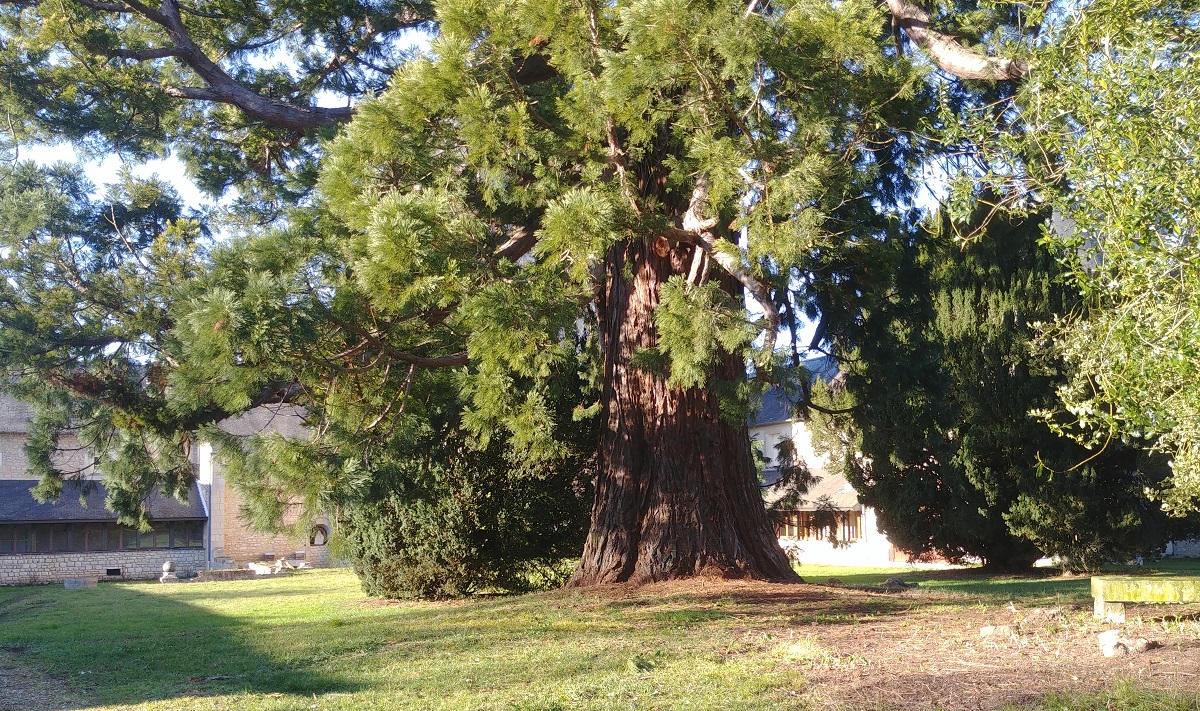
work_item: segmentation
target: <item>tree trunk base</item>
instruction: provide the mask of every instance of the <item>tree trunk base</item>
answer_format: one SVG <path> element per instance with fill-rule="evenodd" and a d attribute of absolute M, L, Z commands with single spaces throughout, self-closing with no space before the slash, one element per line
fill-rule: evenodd
<path fill-rule="evenodd" d="M 800 581 L 780 547 L 773 527 L 766 514 L 745 422 L 729 421 L 712 389 L 671 387 L 664 375 L 634 367 L 633 355 L 657 344 L 653 315 L 660 285 L 691 263 L 692 247 L 682 246 L 660 255 L 646 239 L 613 248 L 609 253 L 607 286 L 602 310 L 601 335 L 605 359 L 602 425 L 597 482 L 591 526 L 579 566 L 568 585 L 578 587 L 618 583 L 642 584 L 691 577 L 756 579 L 783 582 Z M 726 356 L 714 370 L 713 381 L 737 382 L 745 379 L 745 366 L 740 356 Z"/>

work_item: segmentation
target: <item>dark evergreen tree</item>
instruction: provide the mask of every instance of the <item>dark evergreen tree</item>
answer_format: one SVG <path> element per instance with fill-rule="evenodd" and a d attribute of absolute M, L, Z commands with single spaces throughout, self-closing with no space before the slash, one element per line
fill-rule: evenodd
<path fill-rule="evenodd" d="M 994 219 L 983 225 L 989 212 L 983 207 L 973 216 L 984 235 L 968 242 L 956 238 L 953 224 L 943 216 L 918 234 L 902 255 L 895 285 L 886 304 L 863 319 L 843 387 L 831 400 L 853 406 L 853 413 L 823 418 L 823 440 L 835 449 L 865 503 L 877 509 L 882 526 L 896 545 L 917 557 L 934 553 L 954 561 L 973 556 L 996 568 L 1025 568 L 1042 554 L 1058 556 L 1071 569 L 1091 569 L 1100 564 L 1162 549 L 1166 518 L 1146 497 L 1145 490 L 1166 475 L 1161 462 L 1117 441 L 1094 453 L 1056 434 L 1033 412 L 1053 407 L 1065 376 L 1061 362 L 1033 350 L 1030 342 L 1038 335 L 1035 322 L 1046 322 L 1076 307 L 1078 299 L 1061 277 L 1064 270 L 1041 240 L 1042 221 Z M 842 427 L 857 435 L 846 440 Z"/>
<path fill-rule="evenodd" d="M 562 584 L 570 575 L 569 563 L 580 555 L 591 503 L 591 468 L 578 458 L 548 471 L 523 471 L 520 462 L 511 460 L 501 442 L 494 442 L 482 451 L 469 446 L 458 427 L 446 426 L 429 440 L 416 442 L 412 455 L 378 469 L 361 501 L 341 506 L 336 520 L 354 566 L 368 594 L 390 597 L 453 597 L 484 589 L 519 591 Z"/>

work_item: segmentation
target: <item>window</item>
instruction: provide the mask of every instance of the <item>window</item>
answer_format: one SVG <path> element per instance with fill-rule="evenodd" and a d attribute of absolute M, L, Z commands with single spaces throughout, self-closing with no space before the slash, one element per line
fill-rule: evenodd
<path fill-rule="evenodd" d="M 842 529 L 841 540 L 846 541 L 853 541 L 858 540 L 861 536 L 861 514 L 858 510 L 857 511 L 844 512 L 841 516 Z"/>
<path fill-rule="evenodd" d="M 170 533 L 170 527 L 168 523 L 157 523 L 153 525 L 152 536 L 152 547 L 157 548 L 171 548 Z"/>
<path fill-rule="evenodd" d="M 104 551 L 109 549 L 108 528 L 105 524 L 88 524 L 81 527 L 84 541 L 84 549 L 88 551 Z"/>
<path fill-rule="evenodd" d="M 204 537 L 205 521 L 194 521 L 188 523 L 189 531 L 188 541 L 186 545 L 189 547 L 204 547 Z"/>
<path fill-rule="evenodd" d="M 44 553 L 51 551 L 51 527 L 46 525 L 33 525 L 31 528 L 30 547 L 29 552 Z"/>
<path fill-rule="evenodd" d="M 777 536 L 804 540 L 812 540 L 829 541 L 834 538 L 841 543 L 853 542 L 861 538 L 861 511 L 837 511 L 805 512 L 790 513 L 777 527 Z"/>
<path fill-rule="evenodd" d="M 0 554 L 108 551 L 141 549 L 203 547 L 204 521 L 157 522 L 151 531 L 141 533 L 135 529 L 112 523 L 49 523 L 0 525 Z"/>
<path fill-rule="evenodd" d="M 197 547 L 203 547 L 203 522 L 187 521 L 170 522 L 170 548 Z"/>

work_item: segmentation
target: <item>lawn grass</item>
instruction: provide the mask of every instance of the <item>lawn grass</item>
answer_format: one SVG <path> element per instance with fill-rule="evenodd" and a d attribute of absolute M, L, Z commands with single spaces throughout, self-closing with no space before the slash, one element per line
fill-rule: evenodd
<path fill-rule="evenodd" d="M 0 637 L 9 648 L 22 648 L 21 658 L 51 672 L 106 705 L 145 710 L 186 709 L 521 709 L 700 708 L 779 709 L 805 682 L 797 672 L 768 673 L 774 665 L 768 654 L 728 655 L 722 650 L 737 639 L 718 599 L 697 610 L 623 602 L 559 593 L 444 603 L 382 604 L 366 600 L 351 572 L 327 569 L 279 579 L 163 586 L 156 583 L 110 583 L 73 592 L 56 587 L 25 588 L 0 607 Z"/>
<path fill-rule="evenodd" d="M 900 577 L 907 583 L 916 584 L 923 589 L 966 596 L 989 602 L 1023 601 L 1027 604 L 1060 604 L 1090 601 L 1090 579 L 1085 576 L 1064 576 L 1057 570 L 1039 569 L 1030 574 L 1009 576 L 988 574 L 972 570 L 943 570 L 905 566 L 880 568 L 804 565 L 798 569 L 807 582 L 825 585 L 831 578 L 838 584 L 856 587 L 877 587 L 890 577 Z"/>
<path fill-rule="evenodd" d="M 557 592 L 441 603 L 384 603 L 367 599 L 349 570 L 318 570 L 276 579 L 171 585 L 127 582 L 71 591 L 55 586 L 0 589 L 0 645 L 21 660 L 61 679 L 102 707 L 154 711 L 173 709 L 235 709 L 239 711 L 290 709 L 503 709 L 509 711 L 550 711 L 554 709 L 802 709 L 807 688 L 802 666 L 785 663 L 797 644 L 756 631 L 791 628 L 799 623 L 786 605 L 751 610 L 717 594 L 635 599 L 576 592 Z M 1079 596 L 1073 587 L 1087 579 L 968 580 L 960 586 L 931 572 L 901 568 L 902 578 L 963 595 L 963 604 L 977 604 L 975 589 L 997 598 L 1037 601 L 1044 597 Z M 1121 708 L 1198 709 L 1196 698 L 1142 693 L 1131 687 L 1102 696 L 1047 699 L 1045 709 Z M 810 583 L 834 576 L 848 585 L 873 585 L 896 570 L 804 567 Z M 855 614 L 882 615 L 914 601 L 880 597 L 879 608 Z"/>

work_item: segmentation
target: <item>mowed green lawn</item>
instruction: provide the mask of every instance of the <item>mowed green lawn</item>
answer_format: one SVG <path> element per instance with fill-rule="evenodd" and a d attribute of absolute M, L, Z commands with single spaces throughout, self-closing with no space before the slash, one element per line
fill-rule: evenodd
<path fill-rule="evenodd" d="M 753 605 L 702 589 L 646 597 L 614 592 L 565 591 L 440 603 L 388 603 L 366 599 L 351 571 L 321 569 L 283 578 L 223 583 L 109 583 L 71 592 L 58 586 L 0 588 L 0 645 L 11 658 L 54 676 L 99 708 L 264 710 L 269 709 L 772 709 L 809 707 L 803 666 L 788 662 L 786 640 L 774 641 L 758 631 L 786 629 L 797 622 L 787 604 Z M 963 605 L 979 605 L 978 592 L 1023 599 L 1087 601 L 1086 579 L 1047 578 L 1016 582 L 976 580 L 961 592 Z M 1121 696 L 1053 699 L 1046 708 L 1120 708 L 1197 709 L 1195 699 L 1142 694 L 1127 686 Z M 890 571 L 806 568 L 803 573 L 814 583 L 834 576 L 851 586 L 881 581 Z M 877 596 L 879 608 L 865 613 L 882 615 L 919 602 Z M 939 585 L 940 573 L 903 571 L 905 579 L 925 579 L 921 586 Z M 953 614 L 955 595 L 937 602 Z"/>

